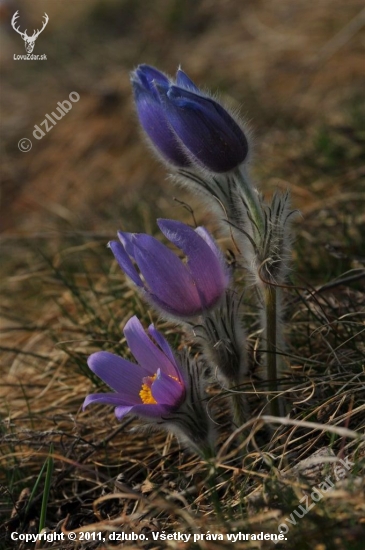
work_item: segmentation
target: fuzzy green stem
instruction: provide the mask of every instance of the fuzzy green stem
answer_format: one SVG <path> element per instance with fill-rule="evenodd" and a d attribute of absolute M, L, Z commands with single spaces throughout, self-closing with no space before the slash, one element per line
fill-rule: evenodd
<path fill-rule="evenodd" d="M 248 409 L 247 402 L 245 396 L 240 393 L 232 392 L 230 395 L 231 399 L 232 409 L 233 416 L 235 424 L 238 427 L 242 426 L 247 420 L 248 416 Z"/>
<path fill-rule="evenodd" d="M 202 448 L 195 448 L 196 451 L 199 456 L 208 463 L 210 463 L 216 456 L 216 451 L 211 445 L 207 444 L 206 445 L 201 447 Z"/>
<path fill-rule="evenodd" d="M 244 168 L 240 167 L 238 170 L 238 180 L 248 208 L 251 216 L 256 225 L 256 228 L 253 228 L 254 235 L 258 231 L 262 234 L 264 227 L 264 219 L 262 207 L 260 203 L 258 195 L 253 185 L 250 183 L 249 178 Z"/>
<path fill-rule="evenodd" d="M 266 326 L 266 337 L 267 359 L 267 373 L 268 377 L 269 391 L 275 393 L 278 391 L 277 378 L 277 357 L 276 353 L 277 335 L 277 299 L 276 288 L 273 286 L 267 286 L 265 289 Z M 273 398 L 270 402 L 270 413 L 274 416 L 280 416 L 280 410 L 278 398 Z"/>

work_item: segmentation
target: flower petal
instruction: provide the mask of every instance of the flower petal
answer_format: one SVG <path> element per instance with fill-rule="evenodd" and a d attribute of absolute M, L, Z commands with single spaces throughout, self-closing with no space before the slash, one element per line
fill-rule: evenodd
<path fill-rule="evenodd" d="M 179 304 L 172 305 L 163 301 L 155 294 L 145 292 L 144 297 L 150 304 L 154 308 L 158 311 L 160 311 L 165 314 L 169 314 L 170 316 L 175 317 L 179 319 L 188 319 L 194 317 L 201 314 L 203 308 L 202 303 L 200 297 L 198 302 L 194 303 L 190 302 L 182 302 Z"/>
<path fill-rule="evenodd" d="M 181 68 L 179 68 L 176 75 L 176 82 L 177 86 L 178 86 L 192 90 L 192 91 L 200 93 L 199 89 L 186 74 Z"/>
<path fill-rule="evenodd" d="M 178 257 L 165 246 L 154 238 L 148 235 L 139 235 L 136 240 L 135 249 L 135 255 L 136 261 L 151 293 L 158 296 L 159 300 L 167 304 L 171 308 L 176 311 L 187 311 L 199 309 L 201 305 L 199 296 L 193 280 L 187 268 Z"/>
<path fill-rule="evenodd" d="M 151 392 L 154 398 L 157 402 L 159 404 L 167 405 L 175 408 L 179 405 L 185 393 L 185 389 L 183 385 L 178 381 L 168 376 L 161 372 L 159 372 L 156 380 L 152 383 L 151 388 Z"/>
<path fill-rule="evenodd" d="M 196 228 L 195 227 L 195 231 L 201 238 L 205 239 L 204 240 L 214 253 L 220 260 L 222 264 L 222 265 L 226 266 L 225 261 L 223 255 L 221 251 L 218 247 L 216 242 L 209 232 L 205 227 L 201 226 L 200 226 Z"/>
<path fill-rule="evenodd" d="M 222 105 L 210 97 L 202 93 L 195 93 L 191 89 L 190 91 L 176 86 L 170 86 L 168 97 L 176 99 L 176 102 L 182 106 L 191 103 L 196 107 L 200 107 L 204 112 L 208 112 L 213 116 L 217 123 L 220 119 L 220 127 L 224 126 L 235 134 L 236 138 L 240 141 L 242 146 L 247 146 L 247 140 L 245 135 L 239 125 Z"/>
<path fill-rule="evenodd" d="M 208 245 L 205 238 L 203 238 L 194 230 L 188 226 L 180 222 L 172 220 L 160 220 L 156 221 L 164 235 L 187 255 L 188 259 L 188 266 L 201 297 L 204 301 L 203 306 L 208 307 L 212 306 L 223 294 L 229 283 L 229 276 L 222 257 L 217 247 L 213 250 L 212 246 Z"/>
<path fill-rule="evenodd" d="M 143 366 L 134 364 L 118 356 L 108 352 L 101 351 L 93 354 L 88 358 L 88 365 L 91 370 L 109 386 L 122 396 L 126 403 L 140 403 L 139 393 L 141 389 L 143 377 L 150 376 L 151 372 Z"/>
<path fill-rule="evenodd" d="M 137 317 L 133 316 L 127 323 L 123 331 L 130 349 L 132 353 L 140 365 L 148 372 L 150 376 L 156 374 L 159 369 L 173 376 L 176 376 L 176 368 L 167 357 L 150 339 L 145 332 L 143 327 Z"/>
<path fill-rule="evenodd" d="M 151 324 L 148 329 L 148 333 L 150 334 L 162 351 L 168 358 L 171 364 L 171 368 L 167 369 L 162 368 L 164 372 L 169 375 L 175 377 L 179 375 L 178 367 L 177 366 L 175 357 L 167 341 L 161 333 L 155 328 L 153 324 Z"/>
<path fill-rule="evenodd" d="M 164 158 L 175 166 L 184 167 L 191 165 L 189 158 L 183 151 L 182 147 L 166 118 L 164 114 L 164 110 L 158 98 L 156 89 L 148 90 L 138 82 L 132 81 L 135 101 L 138 117 L 143 128 L 153 144 Z"/>
<path fill-rule="evenodd" d="M 136 238 L 136 234 L 134 233 L 130 233 L 119 231 L 117 233 L 118 237 L 124 248 L 127 254 L 134 259 L 134 243 Z"/>
<path fill-rule="evenodd" d="M 132 412 L 134 407 L 132 406 L 117 406 L 114 412 L 117 419 L 120 420 L 127 414 L 130 412 Z"/>
<path fill-rule="evenodd" d="M 119 419 L 130 412 L 133 414 L 141 416 L 147 418 L 160 418 L 167 415 L 172 411 L 171 407 L 164 405 L 154 405 L 143 404 L 139 405 L 136 405 L 130 408 L 126 407 L 117 407 L 115 410 L 115 416 Z"/>
<path fill-rule="evenodd" d="M 120 267 L 131 280 L 138 286 L 143 288 L 143 284 L 138 273 L 123 246 L 123 245 L 116 241 L 112 241 L 108 244 L 111 250 Z"/>
<path fill-rule="evenodd" d="M 193 93 L 186 89 L 171 85 L 166 93 L 164 86 L 157 85 L 164 111 L 164 115 L 174 132 L 197 161 L 205 167 L 217 173 L 227 172 L 235 168 L 244 161 L 248 152 L 248 144 L 245 135 L 230 115 L 217 103 L 209 98 Z"/>
<path fill-rule="evenodd" d="M 95 394 L 91 394 L 86 397 L 83 406 L 83 410 L 89 405 L 93 403 L 100 403 L 112 405 L 116 406 L 120 406 L 124 405 L 133 406 L 136 401 L 134 398 L 132 403 L 128 403 L 124 395 L 116 393 L 97 393 Z"/>
<path fill-rule="evenodd" d="M 155 68 L 151 66 L 144 64 L 139 65 L 134 73 L 132 73 L 132 83 L 139 82 L 144 88 L 152 93 L 157 99 L 158 97 L 154 83 L 157 82 L 161 84 L 169 84 L 169 79 L 161 72 Z"/>

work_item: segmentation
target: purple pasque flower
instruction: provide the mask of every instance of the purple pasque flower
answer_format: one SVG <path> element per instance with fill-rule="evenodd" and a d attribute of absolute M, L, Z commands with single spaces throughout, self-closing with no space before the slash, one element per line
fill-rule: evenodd
<path fill-rule="evenodd" d="M 131 77 L 137 111 L 140 122 L 144 130 L 150 139 L 152 144 L 155 148 L 162 156 L 166 160 L 175 166 L 181 168 L 185 168 L 192 165 L 187 155 L 184 151 L 163 113 L 163 109 L 158 92 L 156 87 L 156 83 L 169 85 L 169 81 L 167 77 L 156 69 L 147 65 L 140 65 Z"/>
<path fill-rule="evenodd" d="M 160 219 L 157 222 L 164 235 L 187 256 L 186 264 L 168 248 L 155 238 L 145 234 L 137 234 L 118 232 L 120 242 L 112 241 L 110 247 L 120 267 L 133 282 L 137 285 L 149 302 L 160 310 L 176 318 L 192 318 L 217 305 L 225 293 L 230 281 L 228 270 L 223 257 L 215 242 L 205 228 L 199 227 L 194 230 L 185 224 L 177 221 Z"/>
<path fill-rule="evenodd" d="M 102 403 L 115 406 L 115 415 L 119 420 L 129 413 L 143 417 L 148 424 L 154 423 L 172 432 L 185 442 L 196 452 L 206 458 L 213 457 L 215 432 L 213 421 L 207 411 L 207 407 L 204 401 L 205 395 L 204 381 L 195 362 L 187 354 L 183 354 L 178 362 L 164 337 L 151 325 L 146 334 L 139 320 L 134 316 L 126 324 L 124 332 L 127 342 L 138 364 L 136 364 L 108 352 L 96 352 L 89 357 L 88 364 L 92 371 L 114 390 L 113 393 L 98 393 L 87 396 L 83 405 L 83 409 L 92 403 Z"/>
<path fill-rule="evenodd" d="M 137 110 L 140 122 L 153 144 L 166 160 L 179 168 L 185 168 L 191 165 L 197 165 L 210 171 L 220 173 L 231 171 L 240 165 L 248 155 L 248 143 L 245 134 L 238 123 L 219 103 L 200 91 L 184 72 L 180 68 L 177 72 L 175 83 L 162 73 L 156 69 L 147 65 L 140 65 L 132 75 L 132 82 Z"/>
<path fill-rule="evenodd" d="M 139 320 L 134 316 L 126 324 L 124 332 L 128 345 L 138 363 L 138 365 L 111 353 L 102 351 L 92 354 L 88 360 L 88 367 L 109 386 L 113 389 L 113 393 L 98 393 L 87 396 L 84 402 L 83 408 L 92 403 L 103 403 L 115 406 L 115 415 L 119 420 L 128 413 L 132 413 L 152 419 L 159 419 L 175 411 L 185 399 L 185 382 L 172 352 L 167 342 L 161 334 L 151 325 L 148 330 L 149 337 L 145 332 Z"/>

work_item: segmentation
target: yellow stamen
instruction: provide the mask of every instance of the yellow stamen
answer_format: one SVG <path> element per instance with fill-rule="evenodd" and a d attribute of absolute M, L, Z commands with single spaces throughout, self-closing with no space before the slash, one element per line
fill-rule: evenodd
<path fill-rule="evenodd" d="M 152 395 L 151 388 L 152 383 L 154 382 L 157 377 L 157 373 L 151 377 L 147 377 L 148 381 L 148 383 L 144 383 L 139 393 L 139 397 L 140 396 L 143 403 L 144 404 L 157 404 L 157 402 Z"/>

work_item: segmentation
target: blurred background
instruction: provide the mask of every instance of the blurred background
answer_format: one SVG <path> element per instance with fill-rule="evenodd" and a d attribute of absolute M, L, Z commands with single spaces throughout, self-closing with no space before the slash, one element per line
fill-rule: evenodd
<path fill-rule="evenodd" d="M 343 192 L 347 197 L 356 176 L 353 156 L 358 154 L 359 135 L 355 135 L 363 123 L 364 61 L 364 10 L 362 0 L 320 0 L 316 3 L 299 0 L 156 0 L 1 0 L 2 152 L 2 204 L 1 229 L 8 235 L 34 237 L 40 233 L 80 231 L 114 232 L 119 226 L 131 230 L 154 224 L 152 214 L 177 217 L 181 209 L 171 198 L 178 193 L 166 181 L 166 171 L 152 156 L 143 141 L 133 107 L 128 73 L 140 63 L 151 63 L 172 76 L 180 64 L 197 84 L 218 94 L 230 106 L 240 111 L 252 130 L 254 151 L 252 168 L 266 194 L 278 186 L 291 188 L 294 204 L 304 212 Z M 11 27 L 10 20 L 19 9 L 18 25 L 29 34 L 40 27 L 44 11 L 49 15 L 49 23 L 35 43 L 34 54 L 47 54 L 47 61 L 22 61 L 13 59 L 14 54 L 25 54 L 24 41 Z M 73 90 L 81 96 L 68 114 L 38 142 L 31 133 Z M 30 152 L 19 152 L 18 141 L 27 137 L 34 143 Z"/>

